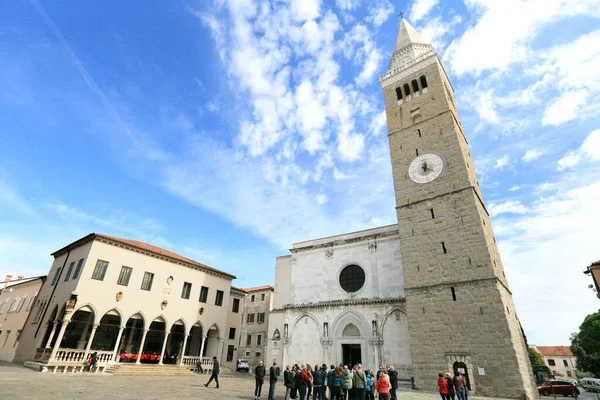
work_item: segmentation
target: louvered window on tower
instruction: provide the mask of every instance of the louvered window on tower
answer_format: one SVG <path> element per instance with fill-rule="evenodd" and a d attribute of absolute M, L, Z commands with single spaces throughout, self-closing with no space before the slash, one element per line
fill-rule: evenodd
<path fill-rule="evenodd" d="M 397 98 L 398 101 L 402 100 L 402 89 L 399 87 L 395 89 Z"/>
<path fill-rule="evenodd" d="M 412 83 L 411 81 L 413 92 L 418 92 L 419 90 L 419 88 L 417 80 L 412 80 Z"/>
<path fill-rule="evenodd" d="M 428 87 L 427 80 L 425 76 L 423 74 L 420 78 L 421 88 L 424 89 Z"/>
<path fill-rule="evenodd" d="M 404 84 L 404 87 L 403 85 L 405 95 L 408 96 L 410 95 L 410 88 L 408 84 Z"/>

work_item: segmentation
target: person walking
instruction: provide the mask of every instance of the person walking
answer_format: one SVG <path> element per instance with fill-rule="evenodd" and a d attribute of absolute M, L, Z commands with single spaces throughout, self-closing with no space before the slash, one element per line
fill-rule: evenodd
<path fill-rule="evenodd" d="M 455 390 L 458 398 L 458 400 L 466 400 L 466 394 L 467 386 L 466 381 L 462 373 L 458 372 L 457 372 L 453 381 Z"/>
<path fill-rule="evenodd" d="M 386 373 L 385 374 L 385 370 L 383 370 L 379 372 L 379 378 L 376 383 L 376 389 L 378 393 L 378 399 L 381 400 L 390 400 L 390 394 L 389 390 L 391 386 Z"/>
<path fill-rule="evenodd" d="M 367 383 L 366 388 L 366 400 L 374 400 L 375 382 L 373 374 L 371 370 L 368 370 L 366 374 Z"/>
<path fill-rule="evenodd" d="M 353 400 L 365 400 L 367 380 L 361 364 L 357 364 L 352 376 L 353 396 Z"/>
<path fill-rule="evenodd" d="M 285 400 L 290 400 L 291 392 L 294 385 L 293 376 L 290 365 L 286 365 L 286 369 L 284 372 L 284 385 L 286 388 L 286 393 L 284 399 Z"/>
<path fill-rule="evenodd" d="M 389 365 L 387 373 L 389 378 L 390 384 L 390 394 L 391 400 L 397 400 L 397 396 L 396 392 L 398 387 L 398 374 L 395 370 L 393 365 Z"/>
<path fill-rule="evenodd" d="M 255 400 L 260 399 L 262 388 L 263 383 L 264 385 L 264 378 L 266 374 L 266 370 L 263 361 L 261 360 L 258 365 L 255 369 Z"/>
<path fill-rule="evenodd" d="M 270 369 L 269 385 L 269 389 L 268 400 L 274 400 L 274 396 L 276 384 L 278 378 L 277 373 L 277 364 L 275 361 Z"/>
<path fill-rule="evenodd" d="M 455 392 L 454 383 L 452 377 L 450 373 L 446 373 L 446 377 L 445 378 L 447 383 L 448 389 L 448 395 L 450 399 L 451 400 L 455 400 Z"/>
<path fill-rule="evenodd" d="M 342 380 L 342 387 L 344 398 L 344 400 L 351 400 L 349 396 L 350 392 L 352 388 L 352 371 L 350 370 L 349 369 L 347 365 L 343 365 Z"/>
<path fill-rule="evenodd" d="M 439 373 L 438 383 L 437 381 L 440 395 L 442 398 L 442 400 L 449 400 L 448 390 L 448 386 L 447 382 L 442 373 Z"/>
<path fill-rule="evenodd" d="M 216 356 L 214 356 L 213 359 L 213 367 L 211 375 L 208 382 L 203 386 L 207 387 L 214 378 L 216 384 L 216 388 L 219 388 L 219 383 L 218 376 L 220 372 L 220 365 L 218 361 Z"/>
<path fill-rule="evenodd" d="M 89 363 L 89 371 L 92 372 L 92 367 L 95 371 L 97 368 L 97 362 L 98 354 L 97 352 L 93 352 L 90 356 Z"/>

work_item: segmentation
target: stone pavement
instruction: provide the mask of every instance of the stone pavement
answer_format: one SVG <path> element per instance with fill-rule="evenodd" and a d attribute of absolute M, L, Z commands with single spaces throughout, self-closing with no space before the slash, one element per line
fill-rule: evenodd
<path fill-rule="evenodd" d="M 189 377 L 112 376 L 108 374 L 96 374 L 84 373 L 79 375 L 42 373 L 33 371 L 17 365 L 0 362 L 0 400 L 26 399 L 39 400 L 69 400 L 74 399 L 83 400 L 116 399 L 138 400 L 171 399 L 219 400 L 224 399 L 254 399 L 254 377 L 245 373 L 220 377 L 220 389 L 216 389 L 213 381 L 208 389 L 202 385 L 208 380 L 208 375 L 200 375 Z M 399 395 L 399 400 L 440 400 L 439 394 L 403 391 Z M 284 400 L 284 385 L 279 381 L 276 392 L 276 400 Z M 266 400 L 268 392 L 268 384 L 264 384 L 261 398 Z M 469 396 L 469 400 L 482 400 L 474 396 Z"/>

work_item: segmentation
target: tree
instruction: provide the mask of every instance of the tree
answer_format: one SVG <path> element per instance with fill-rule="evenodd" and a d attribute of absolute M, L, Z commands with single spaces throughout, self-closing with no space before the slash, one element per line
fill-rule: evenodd
<path fill-rule="evenodd" d="M 571 350 L 577 360 L 577 366 L 578 370 L 586 371 L 591 373 L 600 378 L 600 309 L 598 312 L 588 315 L 584 320 L 579 329 L 579 332 L 573 334 L 571 338 Z"/>
<path fill-rule="evenodd" d="M 539 351 L 533 347 L 529 347 L 528 349 L 530 361 L 532 366 L 535 365 L 542 366 L 546 365 L 544 361 L 543 357 Z"/>

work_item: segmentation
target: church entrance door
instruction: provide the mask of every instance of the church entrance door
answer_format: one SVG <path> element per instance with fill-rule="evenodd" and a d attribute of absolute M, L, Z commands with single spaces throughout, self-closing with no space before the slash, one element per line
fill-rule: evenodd
<path fill-rule="evenodd" d="M 342 344 L 342 352 L 343 364 L 348 366 L 350 369 L 354 365 L 358 363 L 362 363 L 361 350 L 361 344 Z"/>
<path fill-rule="evenodd" d="M 455 375 L 459 372 L 463 373 L 463 374 L 466 379 L 467 387 L 469 391 L 471 390 L 470 379 L 468 373 L 467 365 L 461 362 L 454 362 L 453 367 Z"/>

